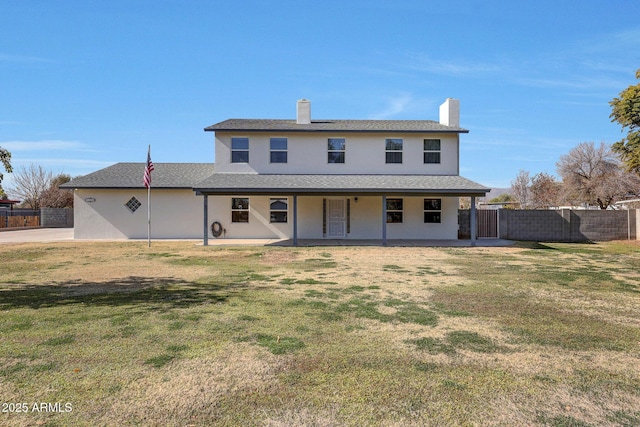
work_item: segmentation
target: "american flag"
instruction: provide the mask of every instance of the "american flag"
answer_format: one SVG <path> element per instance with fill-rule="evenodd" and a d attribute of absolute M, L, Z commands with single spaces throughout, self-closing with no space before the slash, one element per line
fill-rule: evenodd
<path fill-rule="evenodd" d="M 154 169 L 154 167 L 150 154 L 150 147 L 149 145 L 147 160 L 144 175 L 144 184 L 147 189 L 150 188 L 151 182 L 151 173 Z"/>

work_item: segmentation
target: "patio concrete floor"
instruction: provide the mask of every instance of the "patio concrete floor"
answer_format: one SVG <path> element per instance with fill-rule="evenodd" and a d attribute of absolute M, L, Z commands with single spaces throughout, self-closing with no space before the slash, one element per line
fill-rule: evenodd
<path fill-rule="evenodd" d="M 414 239 L 388 239 L 386 246 L 391 247 L 472 247 L 472 242 L 469 240 L 436 240 Z M 382 241 L 379 239 L 298 239 L 298 246 L 302 247 L 319 246 L 382 246 Z M 232 245 L 277 246 L 293 246 L 293 239 L 209 239 L 209 246 Z M 477 239 L 475 243 L 475 247 L 500 247 L 514 245 L 514 241 L 499 239 Z"/>
<path fill-rule="evenodd" d="M 0 243 L 48 242 L 67 241 L 73 241 L 73 229 L 68 228 L 56 229 L 37 228 L 39 229 L 7 231 L 0 232 Z M 387 247 L 472 247 L 471 240 L 435 240 L 413 239 L 387 239 Z M 298 239 L 298 246 L 302 247 L 319 246 L 382 246 L 382 239 Z M 236 246 L 293 246 L 293 239 L 221 239 L 209 238 L 209 246 L 231 245 Z M 496 239 L 477 239 L 475 247 L 496 247 L 509 246 L 516 243 L 510 240 Z M 202 245 L 202 239 L 152 239 L 152 242 L 157 241 L 179 240 L 190 241 Z M 130 239 L 134 240 L 147 240 L 145 239 Z M 88 240 L 75 240 L 79 242 Z"/>

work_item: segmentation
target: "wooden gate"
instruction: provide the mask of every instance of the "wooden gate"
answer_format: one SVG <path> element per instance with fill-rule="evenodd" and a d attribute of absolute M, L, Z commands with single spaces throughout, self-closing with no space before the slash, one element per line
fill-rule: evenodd
<path fill-rule="evenodd" d="M 477 238 L 499 238 L 498 229 L 498 210 L 478 210 L 478 233 Z"/>
<path fill-rule="evenodd" d="M 36 227 L 40 225 L 40 210 L 25 210 L 21 209 L 11 210 L 4 210 L 0 210 L 0 228 L 15 228 Z"/>

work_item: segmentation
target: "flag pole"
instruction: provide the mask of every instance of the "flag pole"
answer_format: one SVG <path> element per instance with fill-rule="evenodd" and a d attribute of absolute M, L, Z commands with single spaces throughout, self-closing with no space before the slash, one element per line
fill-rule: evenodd
<path fill-rule="evenodd" d="M 151 247 L 151 242 L 150 238 L 151 232 L 151 200 L 150 196 L 151 186 L 151 172 L 155 169 L 152 160 L 151 162 L 150 149 L 150 143 L 148 149 L 148 153 L 147 160 L 144 173 L 144 177 L 143 181 L 145 186 L 147 189 L 147 194 L 148 198 L 147 203 L 148 242 L 148 247 Z"/>
<path fill-rule="evenodd" d="M 148 189 L 147 193 L 148 197 L 148 201 L 147 205 L 148 209 L 147 208 L 148 220 L 148 245 L 149 249 L 151 246 L 151 242 L 150 238 L 151 232 L 151 215 L 150 194 L 151 186 L 149 185 L 147 189 Z"/>

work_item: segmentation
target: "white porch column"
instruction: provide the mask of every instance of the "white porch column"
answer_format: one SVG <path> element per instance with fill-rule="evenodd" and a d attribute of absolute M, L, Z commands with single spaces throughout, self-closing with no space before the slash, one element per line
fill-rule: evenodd
<path fill-rule="evenodd" d="M 387 212 L 386 205 L 387 201 L 386 199 L 386 195 L 383 195 L 382 198 L 382 245 L 385 246 L 387 245 L 387 231 L 386 227 L 387 221 Z"/>
<path fill-rule="evenodd" d="M 294 194 L 293 197 L 293 244 L 294 246 L 298 246 L 297 224 L 297 195 Z"/>
<path fill-rule="evenodd" d="M 470 226 L 471 242 L 471 246 L 476 246 L 477 228 L 477 223 L 476 204 L 476 200 L 475 196 L 471 196 L 470 213 Z"/>
<path fill-rule="evenodd" d="M 203 195 L 204 201 L 203 200 L 204 210 L 204 225 L 203 244 L 204 246 L 208 246 L 208 195 L 204 194 L 206 195 Z"/>

